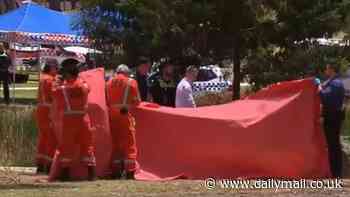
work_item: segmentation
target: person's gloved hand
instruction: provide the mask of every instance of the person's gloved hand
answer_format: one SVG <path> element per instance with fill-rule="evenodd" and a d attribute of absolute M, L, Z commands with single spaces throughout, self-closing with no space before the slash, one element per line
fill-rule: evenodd
<path fill-rule="evenodd" d="M 321 85 L 321 80 L 319 78 L 315 77 L 314 80 L 314 84 L 317 86 Z"/>

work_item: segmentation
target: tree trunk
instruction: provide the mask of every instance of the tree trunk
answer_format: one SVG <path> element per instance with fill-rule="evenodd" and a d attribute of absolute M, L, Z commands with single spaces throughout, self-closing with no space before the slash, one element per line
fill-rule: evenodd
<path fill-rule="evenodd" d="M 0 12 L 1 14 L 13 9 L 15 9 L 17 6 L 16 0 L 4 0 L 0 1 Z"/>
<path fill-rule="evenodd" d="M 240 50 L 240 45 L 238 36 L 234 36 L 233 47 L 233 75 L 234 73 L 233 82 L 233 100 L 239 100 L 240 98 L 240 91 L 241 73 L 241 69 Z"/>
<path fill-rule="evenodd" d="M 49 0 L 49 8 L 54 10 L 61 11 L 61 9 L 60 0 Z"/>

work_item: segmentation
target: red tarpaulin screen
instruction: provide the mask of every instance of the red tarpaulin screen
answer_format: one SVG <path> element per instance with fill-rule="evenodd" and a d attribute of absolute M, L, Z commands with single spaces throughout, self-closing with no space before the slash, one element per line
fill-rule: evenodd
<path fill-rule="evenodd" d="M 210 177 L 219 178 L 256 178 L 260 177 L 297 178 L 320 178 L 329 176 L 329 171 L 327 151 L 319 120 L 320 115 L 319 100 L 315 86 L 311 79 L 281 83 L 263 90 L 245 100 L 234 102 L 229 104 L 191 109 L 174 109 L 163 107 L 156 109 L 142 107 L 136 110 L 137 140 L 139 151 L 138 159 L 142 170 L 136 177 L 141 180 L 160 180 L 180 176 L 192 179 L 202 179 Z"/>
<path fill-rule="evenodd" d="M 164 107 L 156 108 L 149 107 L 144 103 L 138 108 L 133 111 L 136 118 L 136 135 L 139 153 L 138 160 L 141 168 L 135 177 L 140 180 L 165 180 L 177 178 L 202 179 L 209 177 L 218 178 L 256 178 L 260 177 L 291 178 L 321 178 L 330 176 L 328 162 L 327 151 L 319 120 L 320 114 L 318 94 L 312 80 L 302 80 L 298 81 L 286 82 L 269 87 L 246 99 L 228 104 L 194 109 L 176 109 Z M 89 98 L 89 110 L 95 131 L 96 144 L 97 168 L 99 176 L 106 176 L 110 170 L 108 164 L 110 160 L 110 134 L 105 99 L 103 70 L 86 71 L 81 75 L 88 83 L 92 89 Z M 86 177 L 86 170 L 76 159 L 73 176 L 78 179 Z M 55 180 L 59 167 L 56 160 L 49 180 Z M 55 127 L 59 134 L 60 126 L 56 123 Z M 57 121 L 60 113 L 56 111 Z"/>

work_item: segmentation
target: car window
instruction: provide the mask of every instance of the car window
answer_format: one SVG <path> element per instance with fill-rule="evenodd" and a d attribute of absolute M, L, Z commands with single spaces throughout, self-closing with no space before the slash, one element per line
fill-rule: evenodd
<path fill-rule="evenodd" d="M 217 76 L 212 70 L 208 70 L 208 74 L 206 75 L 208 75 L 207 79 L 208 81 L 213 79 L 217 78 Z"/>
<path fill-rule="evenodd" d="M 216 74 L 211 70 L 205 69 L 200 69 L 198 74 L 197 81 L 207 81 L 217 78 Z"/>

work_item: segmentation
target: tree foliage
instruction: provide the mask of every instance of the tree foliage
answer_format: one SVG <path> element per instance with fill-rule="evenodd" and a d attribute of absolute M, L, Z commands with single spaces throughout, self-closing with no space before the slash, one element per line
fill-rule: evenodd
<path fill-rule="evenodd" d="M 249 54 L 247 58 L 247 64 L 243 66 L 243 72 L 247 76 L 247 80 L 253 85 L 253 90 L 257 90 L 270 84 L 286 80 L 291 80 L 316 76 L 322 78 L 325 65 L 329 63 L 340 65 L 342 71 L 346 71 L 347 68 L 350 62 L 350 48 L 342 46 L 323 46 L 316 43 L 305 43 L 302 45 L 295 45 L 289 48 L 280 48 L 273 45 L 264 48 L 260 47 L 254 51 L 254 53 Z"/>
<path fill-rule="evenodd" d="M 149 55 L 154 61 L 162 58 L 179 59 L 186 57 L 194 57 L 200 59 L 201 63 L 217 63 L 230 58 L 234 64 L 234 92 L 235 98 L 239 98 L 242 64 L 253 63 L 249 59 L 255 57 L 262 57 L 266 62 L 270 58 L 273 64 L 281 64 L 286 65 L 285 72 L 294 72 L 292 67 L 287 67 L 286 60 L 295 50 L 295 43 L 309 38 L 328 37 L 340 29 L 346 18 L 346 11 L 350 0 L 234 0 L 133 0 L 123 1 L 101 0 L 83 0 L 82 5 L 82 13 L 79 27 L 84 29 L 85 33 L 95 39 L 99 46 L 105 46 L 111 54 L 120 54 L 120 46 L 126 55 L 124 60 L 131 64 L 138 55 Z M 272 60 L 268 55 L 277 48 L 278 50 L 279 61 Z M 121 23 L 117 21 L 116 13 L 120 13 L 119 19 L 123 19 Z"/>
<path fill-rule="evenodd" d="M 62 9 L 62 2 L 65 3 L 70 2 L 71 6 L 71 7 L 73 10 L 77 8 L 77 2 L 80 0 L 34 0 L 32 1 L 41 4 L 47 4 L 49 8 L 54 10 L 61 11 Z M 16 8 L 20 5 L 20 1 L 12 0 L 0 0 L 0 14 Z"/>
<path fill-rule="evenodd" d="M 16 0 L 4 0 L 0 1 L 0 14 L 3 13 L 4 13 L 17 7 L 17 3 Z"/>

